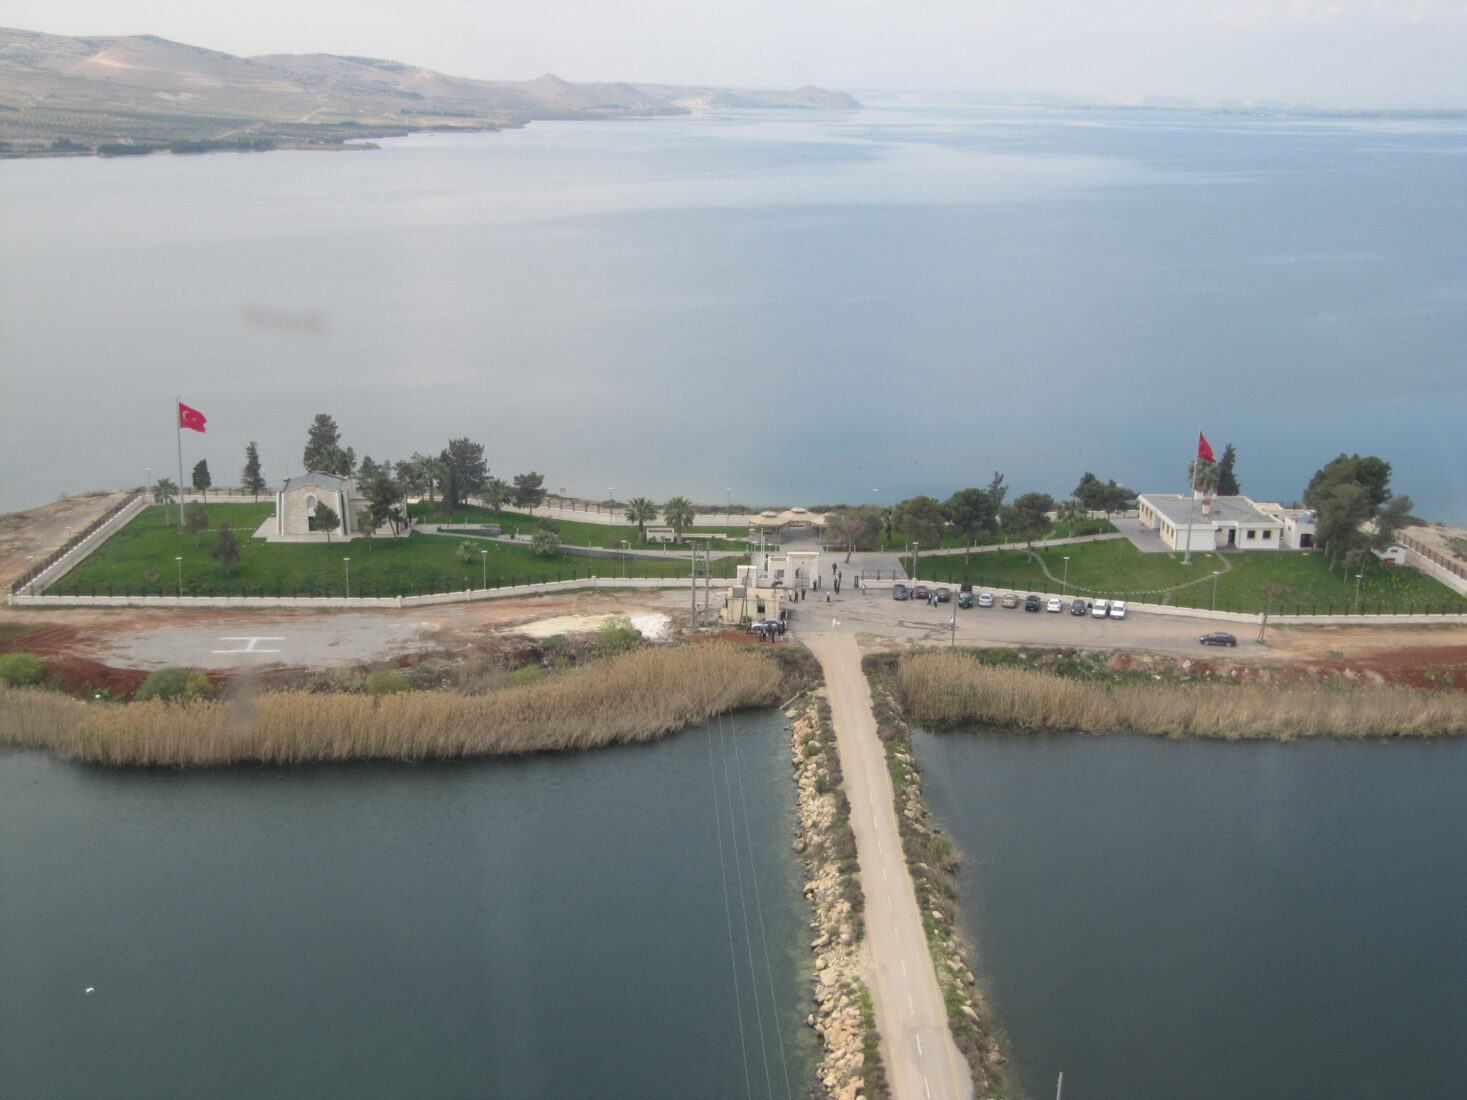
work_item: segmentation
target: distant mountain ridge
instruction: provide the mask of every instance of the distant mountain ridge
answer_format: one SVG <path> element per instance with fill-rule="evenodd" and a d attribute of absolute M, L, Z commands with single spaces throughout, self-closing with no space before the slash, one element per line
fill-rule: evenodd
<path fill-rule="evenodd" d="M 151 36 L 72 37 L 0 27 L 0 156 L 100 153 L 118 154 L 166 149 L 190 153 L 214 148 L 339 147 L 350 141 L 428 130 L 495 130 L 539 119 L 600 118 L 678 114 L 709 108 L 778 108 L 857 109 L 862 105 L 849 95 L 808 86 L 790 91 L 615 83 L 574 84 L 549 74 L 523 82 L 486 81 L 453 76 L 390 60 L 322 54 L 241 57 Z"/>

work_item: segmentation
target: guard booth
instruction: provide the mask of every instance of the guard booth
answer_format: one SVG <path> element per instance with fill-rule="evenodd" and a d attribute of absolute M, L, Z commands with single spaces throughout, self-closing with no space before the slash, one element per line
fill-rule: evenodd
<path fill-rule="evenodd" d="M 751 565 L 739 565 L 738 574 L 720 614 L 721 621 L 731 625 L 745 625 L 757 621 L 779 620 L 785 616 L 784 598 L 785 590 L 781 584 L 765 585 L 758 583 L 757 569 Z"/>

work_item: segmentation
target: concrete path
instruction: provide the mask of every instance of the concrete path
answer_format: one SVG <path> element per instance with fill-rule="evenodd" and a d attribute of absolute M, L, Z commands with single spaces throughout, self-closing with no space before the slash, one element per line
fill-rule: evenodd
<path fill-rule="evenodd" d="M 855 638 L 849 634 L 818 632 L 803 635 L 803 641 L 822 664 L 829 694 L 866 903 L 865 920 L 872 962 L 866 975 L 894 1096 L 901 1100 L 970 1100 L 973 1091 L 967 1068 L 950 1035 L 943 1000 L 933 968 L 913 887 L 903 858 L 892 789 Z"/>

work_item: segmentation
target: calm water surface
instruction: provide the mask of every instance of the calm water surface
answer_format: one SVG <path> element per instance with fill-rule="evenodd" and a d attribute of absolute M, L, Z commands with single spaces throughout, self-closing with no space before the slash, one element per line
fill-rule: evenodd
<path fill-rule="evenodd" d="M 880 107 L 854 112 L 741 112 L 613 123 L 536 123 L 521 132 L 394 139 L 375 152 L 0 161 L 0 511 L 177 470 L 171 400 L 176 392 L 209 416 L 209 434 L 185 439 L 185 465 L 207 458 L 216 484 L 237 482 L 246 442 L 257 439 L 271 481 L 296 473 L 313 414 L 331 411 L 357 453 L 396 459 L 464 434 L 483 442 L 496 475 L 539 470 L 552 490 L 755 503 L 887 502 L 984 483 L 1000 468 L 1016 491 L 1068 492 L 1087 468 L 1141 490 L 1179 491 L 1200 422 L 1214 444 L 1236 443 L 1241 488 L 1258 499 L 1296 499 L 1315 469 L 1342 450 L 1383 455 L 1426 517 L 1467 524 L 1467 482 L 1456 476 L 1467 375 L 1467 125 L 1255 118 L 1157 111 Z"/>
<path fill-rule="evenodd" d="M 977 944 L 1019 1074 L 1031 1097 L 1048 1097 L 1063 1070 L 1065 1100 L 1272 1097 L 1461 1097 L 1467 1074 L 1467 945 L 1462 936 L 1467 891 L 1467 742 L 1231 744 L 1124 737 L 920 734 L 916 744 L 931 807 L 962 849 L 960 921 Z"/>
<path fill-rule="evenodd" d="M 811 1033 L 801 1024 L 808 999 L 806 919 L 790 837 L 794 818 L 786 736 L 780 716 L 758 714 L 633 749 L 448 765 L 112 772 L 63 764 L 32 753 L 0 757 L 0 1096 L 55 1098 L 245 1096 L 729 1097 L 802 1095 L 813 1060 Z"/>

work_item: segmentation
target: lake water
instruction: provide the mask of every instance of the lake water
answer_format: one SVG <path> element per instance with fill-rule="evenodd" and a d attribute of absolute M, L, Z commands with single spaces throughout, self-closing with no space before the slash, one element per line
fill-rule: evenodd
<path fill-rule="evenodd" d="M 1065 1098 L 1232 1100 L 1240 1096 L 1460 1098 L 1467 1075 L 1467 947 L 1461 928 L 1467 905 L 1467 742 L 1236 744 L 1127 737 L 920 734 L 916 744 L 930 806 L 964 852 L 958 918 L 978 946 L 1015 1066 L 1031 1097 L 1051 1096 L 1063 1070 Z"/>
<path fill-rule="evenodd" d="M 803 1095 L 814 1063 L 813 1033 L 802 1024 L 809 1007 L 808 915 L 790 842 L 794 819 L 787 736 L 779 714 L 745 715 L 651 745 L 581 754 L 434 765 L 116 772 L 63 764 L 33 753 L 0 756 L 0 1095 L 26 1098 L 256 1096 L 734 1097 Z"/>
<path fill-rule="evenodd" d="M 297 472 L 311 416 L 329 410 L 358 454 L 394 459 L 465 434 L 484 443 L 493 473 L 542 472 L 548 487 L 591 497 L 684 494 L 705 503 L 895 502 L 920 491 L 941 497 L 1004 470 L 1013 490 L 1067 494 L 1087 468 L 1141 490 L 1179 491 L 1199 423 L 1217 449 L 1235 442 L 1242 490 L 1258 499 L 1297 499 L 1314 470 L 1341 451 L 1381 454 L 1425 517 L 1467 524 L 1467 482 L 1457 475 L 1467 380 L 1467 126 L 1460 121 L 1305 120 L 1144 111 L 888 106 L 850 112 L 731 112 L 686 119 L 536 124 L 517 132 L 394 139 L 375 152 L 0 161 L 0 511 L 178 472 L 171 404 L 175 393 L 210 417 L 207 436 L 184 433 L 184 466 L 206 458 L 217 485 L 237 482 L 246 442 L 257 439 L 271 481 Z"/>

